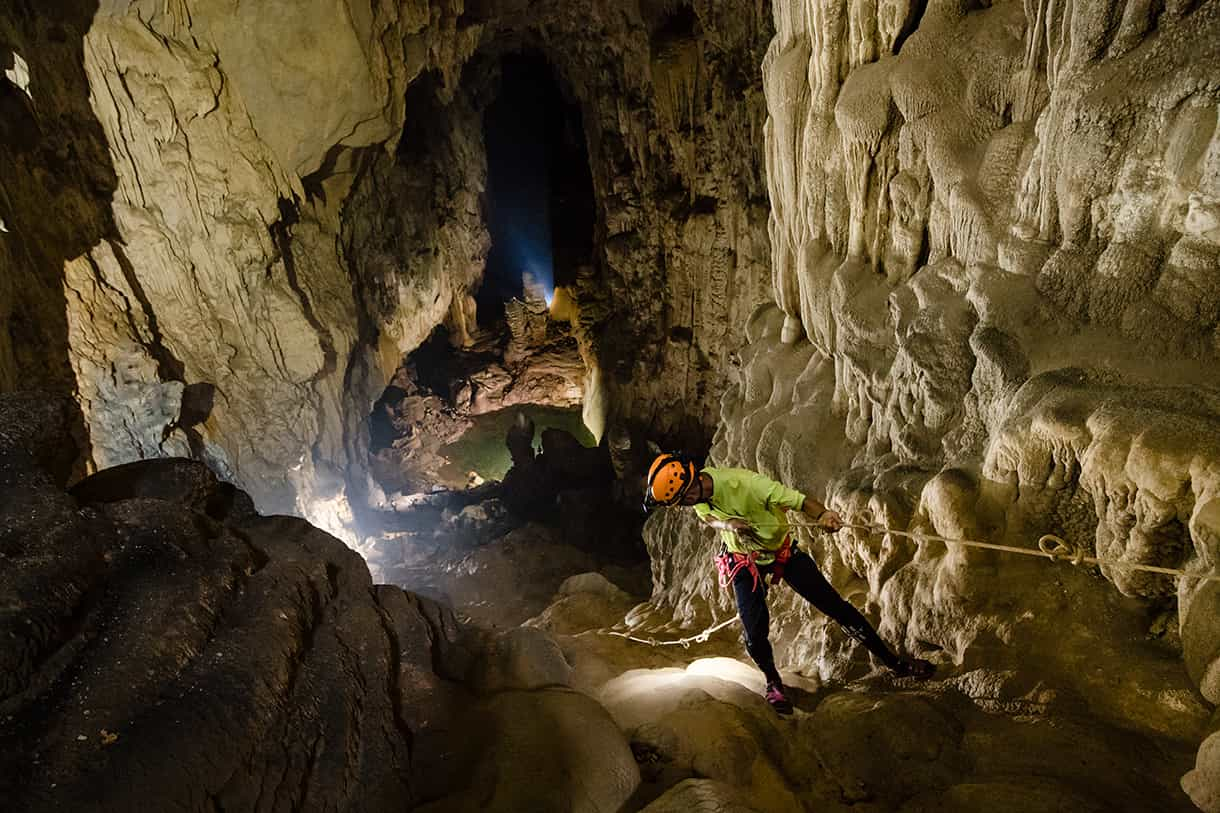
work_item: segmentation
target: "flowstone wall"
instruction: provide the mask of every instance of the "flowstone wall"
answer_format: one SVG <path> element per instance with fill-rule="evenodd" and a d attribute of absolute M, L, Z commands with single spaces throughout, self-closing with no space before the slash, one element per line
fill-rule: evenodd
<path fill-rule="evenodd" d="M 1211 380 L 1220 350 L 1220 137 L 1218 133 L 1220 3 L 790 3 L 776 0 L 776 34 L 763 64 L 769 116 L 766 129 L 775 305 L 753 316 L 711 456 L 716 463 L 756 468 L 825 500 L 852 521 L 1033 547 L 1041 533 L 1054 532 L 1103 559 L 1213 573 L 1220 539 L 1220 394 Z M 833 537 L 805 538 L 833 582 L 903 648 L 940 662 L 942 674 L 982 704 L 1011 711 L 1069 704 L 1148 735 L 1198 743 L 1220 698 L 1220 635 L 1214 582 L 1141 573 L 1114 564 L 1092 569 L 847 530 Z M 732 611 L 710 572 L 708 536 L 688 518 L 668 517 L 650 524 L 657 617 L 690 627 Z M 784 665 L 842 679 L 863 669 L 853 643 L 788 594 L 773 603 Z M 1183 785 L 1200 808 L 1218 810 L 1216 739 L 1207 739 Z"/>

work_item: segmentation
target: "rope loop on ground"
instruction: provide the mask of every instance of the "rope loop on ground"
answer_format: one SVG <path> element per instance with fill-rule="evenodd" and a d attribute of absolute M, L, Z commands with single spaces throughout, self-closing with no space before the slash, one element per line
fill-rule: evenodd
<path fill-rule="evenodd" d="M 1046 534 L 1038 539 L 1038 549 L 1052 561 L 1064 561 L 1078 566 L 1086 560 L 1084 548 L 1073 544 L 1054 534 Z"/>
<path fill-rule="evenodd" d="M 730 625 L 739 622 L 737 616 L 733 616 L 725 620 L 713 625 L 694 635 L 674 640 L 661 641 L 654 637 L 642 638 L 628 633 L 612 630 L 598 630 L 598 633 L 609 636 L 620 637 L 627 640 L 655 647 L 666 646 L 681 646 L 685 649 L 689 649 L 692 643 L 705 643 L 709 641 L 712 634 Z"/>

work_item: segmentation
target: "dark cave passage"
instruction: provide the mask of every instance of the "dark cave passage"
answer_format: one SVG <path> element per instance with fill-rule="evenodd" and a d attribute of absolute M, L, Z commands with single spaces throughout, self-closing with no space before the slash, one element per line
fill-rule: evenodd
<path fill-rule="evenodd" d="M 398 148 L 398 163 L 408 169 L 426 165 L 437 144 L 452 143 L 456 128 L 476 123 L 488 163 L 482 210 L 491 243 L 481 282 L 475 284 L 474 323 L 442 324 L 408 357 L 370 415 L 370 458 L 374 476 L 388 493 L 418 493 L 438 487 L 457 488 L 504 477 L 510 463 L 503 437 L 518 415 L 528 418 L 536 425 L 535 442 L 546 428 L 565 430 L 589 447 L 596 444 L 580 420 L 587 369 L 566 311 L 552 314 L 549 306 L 557 286 L 573 286 L 580 270 L 593 265 L 595 209 L 589 159 L 579 105 L 566 95 L 544 55 L 529 51 L 481 61 L 482 70 L 465 74 L 462 91 L 477 114 L 461 122 L 441 100 L 439 76 L 425 73 L 407 92 L 407 107 L 415 110 Z"/>
<path fill-rule="evenodd" d="M 488 159 L 487 220 L 492 242 L 483 284 L 477 298 L 480 326 L 499 321 L 504 316 L 504 302 L 525 294 L 524 275 L 529 275 L 540 287 L 549 305 L 555 287 L 572 284 L 580 267 L 592 263 L 595 208 L 584 130 L 579 107 L 562 93 L 547 59 L 534 52 L 506 56 L 502 62 L 499 94 L 484 114 L 484 135 Z"/>

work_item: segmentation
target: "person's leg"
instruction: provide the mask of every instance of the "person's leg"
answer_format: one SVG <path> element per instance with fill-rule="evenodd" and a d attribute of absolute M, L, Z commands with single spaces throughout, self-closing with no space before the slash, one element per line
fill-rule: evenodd
<path fill-rule="evenodd" d="M 763 672 L 769 683 L 780 683 L 781 679 L 775 666 L 772 647 L 769 641 L 769 612 L 767 604 L 767 587 L 765 578 L 760 578 L 756 587 L 753 575 L 748 568 L 743 568 L 734 575 L 733 586 L 739 615 L 744 630 L 747 652 Z"/>
<path fill-rule="evenodd" d="M 900 660 L 881 638 L 873 627 L 861 613 L 841 596 L 825 578 L 812 558 L 803 552 L 797 551 L 785 566 L 783 577 L 795 591 L 820 611 L 838 623 L 849 636 L 861 643 L 891 669 L 898 668 Z"/>

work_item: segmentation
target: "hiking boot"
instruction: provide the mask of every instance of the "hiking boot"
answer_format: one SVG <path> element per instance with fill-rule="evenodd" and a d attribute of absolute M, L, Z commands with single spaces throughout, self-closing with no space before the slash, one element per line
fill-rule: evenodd
<path fill-rule="evenodd" d="M 764 697 L 767 701 L 777 713 L 786 715 L 793 713 L 793 706 L 786 696 L 783 685 L 779 683 L 772 682 L 767 684 Z"/>

